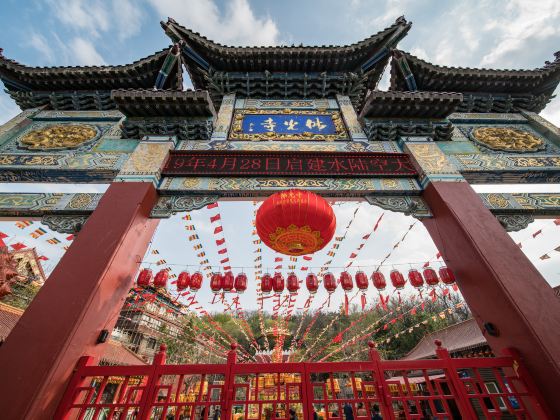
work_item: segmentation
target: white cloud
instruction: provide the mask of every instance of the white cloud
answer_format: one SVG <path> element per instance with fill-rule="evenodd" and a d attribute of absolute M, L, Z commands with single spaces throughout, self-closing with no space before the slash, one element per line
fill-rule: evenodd
<path fill-rule="evenodd" d="M 98 37 L 102 31 L 108 30 L 113 25 L 110 25 L 110 15 L 105 4 L 101 1 L 67 0 L 48 1 L 53 13 L 57 19 L 65 25 L 80 30 L 86 30 L 91 36 Z"/>
<path fill-rule="evenodd" d="M 36 33 L 32 33 L 29 39 L 29 45 L 36 50 L 46 59 L 48 63 L 53 63 L 55 60 L 55 55 L 53 51 L 46 38 L 40 34 Z"/>
<path fill-rule="evenodd" d="M 20 111 L 19 107 L 15 103 L 6 93 L 0 91 L 0 125 L 5 123 L 17 115 Z"/>
<path fill-rule="evenodd" d="M 213 0 L 191 0 L 187 8 L 182 0 L 147 0 L 162 18 L 171 17 L 183 26 L 202 33 L 205 36 L 218 42 L 230 45 L 278 45 L 279 32 L 275 22 L 270 17 L 264 18 L 256 17 L 247 0 L 232 0 L 225 6 L 225 11 L 221 12 Z"/>
<path fill-rule="evenodd" d="M 80 37 L 76 37 L 70 41 L 69 47 L 72 52 L 73 57 L 76 65 L 102 65 L 106 64 L 103 58 L 97 51 L 93 43 L 85 39 Z"/>

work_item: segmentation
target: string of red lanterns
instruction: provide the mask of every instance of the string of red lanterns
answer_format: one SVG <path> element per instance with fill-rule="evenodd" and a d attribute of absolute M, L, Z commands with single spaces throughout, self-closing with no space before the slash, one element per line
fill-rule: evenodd
<path fill-rule="evenodd" d="M 390 272 L 391 285 L 398 290 L 402 290 L 408 281 L 412 287 L 419 289 L 425 286 L 434 286 L 441 282 L 447 285 L 455 284 L 455 275 L 449 267 L 443 266 L 437 271 L 431 267 L 424 268 L 422 272 L 413 268 L 408 271 L 407 278 L 400 271 L 395 269 Z M 335 292 L 339 284 L 346 293 L 353 290 L 355 284 L 358 289 L 365 293 L 369 286 L 369 280 L 367 274 L 361 269 L 353 277 L 348 271 L 341 272 L 338 281 L 332 272 L 328 272 L 323 275 L 323 286 L 330 295 Z M 294 272 L 290 272 L 285 281 L 282 273 L 277 272 L 272 276 L 266 272 L 261 279 L 261 292 L 266 295 L 271 293 L 282 294 L 285 289 L 291 294 L 297 294 L 300 287 L 299 279 Z M 216 294 L 224 292 L 241 293 L 246 291 L 248 282 L 247 275 L 242 272 L 235 276 L 231 270 L 223 274 L 218 272 L 212 274 L 210 281 L 210 288 Z M 169 277 L 169 270 L 162 269 L 153 276 L 152 269 L 144 268 L 139 272 L 136 283 L 140 287 L 152 286 L 166 288 Z M 191 275 L 186 271 L 182 271 L 179 275 L 176 283 L 177 291 L 182 291 L 188 289 L 195 292 L 202 288 L 203 276 L 199 270 Z M 370 278 L 374 287 L 379 291 L 385 290 L 387 283 L 384 274 L 378 270 L 372 273 Z M 310 294 L 315 294 L 319 288 L 319 280 L 317 275 L 310 273 L 306 276 L 305 285 Z"/>

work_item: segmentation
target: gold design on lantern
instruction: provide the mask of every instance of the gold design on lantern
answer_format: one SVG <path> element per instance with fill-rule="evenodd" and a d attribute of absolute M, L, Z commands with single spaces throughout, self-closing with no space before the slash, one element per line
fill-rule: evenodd
<path fill-rule="evenodd" d="M 301 227 L 291 224 L 286 228 L 278 227 L 273 234 L 272 232 L 269 236 L 271 242 L 270 247 L 276 251 L 287 255 L 298 256 L 313 253 L 320 250 L 324 241 L 319 231 L 314 231 L 307 225 Z"/>
<path fill-rule="evenodd" d="M 33 130 L 24 135 L 20 140 L 21 146 L 31 150 L 47 150 L 60 149 L 75 148 L 95 138 L 98 132 L 94 126 L 81 124 L 56 124 Z"/>
<path fill-rule="evenodd" d="M 505 127 L 480 127 L 473 130 L 472 135 L 475 140 L 490 149 L 503 151 L 526 152 L 534 152 L 543 149 L 545 145 L 543 140 L 524 130 L 516 129 Z"/>

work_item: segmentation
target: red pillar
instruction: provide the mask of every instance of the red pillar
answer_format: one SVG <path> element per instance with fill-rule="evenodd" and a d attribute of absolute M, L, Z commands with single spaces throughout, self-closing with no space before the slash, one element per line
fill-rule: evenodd
<path fill-rule="evenodd" d="M 560 413 L 560 399 L 557 394 L 560 381 L 560 301 L 555 296 L 552 289 L 482 202 L 467 182 L 435 182 L 430 183 L 422 195 L 430 207 L 434 217 L 423 222 L 449 267 L 455 272 L 458 285 L 473 314 L 495 354 L 502 354 L 503 349 L 514 348 L 519 351 L 526 365 L 541 391 L 547 405 L 553 412 Z M 498 336 L 491 336 L 484 327 L 484 323 L 492 323 L 497 329 Z"/>
<path fill-rule="evenodd" d="M 98 206 L 31 304 L 27 309 L 0 349 L 0 417 L 13 420 L 24 419 L 51 419 L 62 396 L 73 369 L 81 356 L 86 355 L 97 357 L 103 346 L 95 344 L 100 331 L 112 329 L 145 251 L 157 225 L 157 220 L 147 218 L 158 196 L 152 183 L 113 183 L 102 198 Z"/>

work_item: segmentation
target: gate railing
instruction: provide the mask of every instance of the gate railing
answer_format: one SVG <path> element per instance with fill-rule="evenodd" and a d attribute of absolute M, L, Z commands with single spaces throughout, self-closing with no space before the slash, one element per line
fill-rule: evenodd
<path fill-rule="evenodd" d="M 517 354 L 513 350 L 499 358 L 452 358 L 436 339 L 436 358 L 425 360 L 382 360 L 371 342 L 368 361 L 356 362 L 300 363 L 236 363 L 236 345 L 232 344 L 226 364 L 165 365 L 165 346 L 161 347 L 152 364 L 144 366 L 95 366 L 92 357 L 81 357 L 57 411 L 55 419 L 158 419 L 207 420 L 271 420 L 296 418 L 300 420 L 371 420 L 377 412 L 384 419 L 421 419 L 425 418 L 452 419 L 496 419 L 500 418 L 541 419 L 553 418 Z"/>

